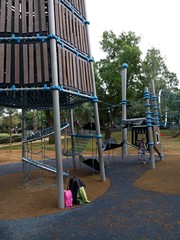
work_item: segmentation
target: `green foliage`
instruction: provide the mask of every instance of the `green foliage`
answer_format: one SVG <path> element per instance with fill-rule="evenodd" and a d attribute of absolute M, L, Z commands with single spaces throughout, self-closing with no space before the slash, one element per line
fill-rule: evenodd
<path fill-rule="evenodd" d="M 95 64 L 95 77 L 97 85 L 97 89 L 99 98 L 103 101 L 109 102 L 113 104 L 120 102 L 121 96 L 121 71 L 123 63 L 128 63 L 129 67 L 128 68 L 128 73 L 127 84 L 128 88 L 127 97 L 131 99 L 137 98 L 138 90 L 134 87 L 137 85 L 133 84 L 137 81 L 137 77 L 140 73 L 140 64 L 141 60 L 140 59 L 141 53 L 140 49 L 138 45 L 140 40 L 140 38 L 136 36 L 134 32 L 123 33 L 118 37 L 111 31 L 109 32 L 104 32 L 102 41 L 100 42 L 102 50 L 106 53 L 106 58 L 101 60 Z"/>
<path fill-rule="evenodd" d="M 45 120 L 45 111 L 40 111 L 35 110 L 31 111 L 28 111 L 26 114 L 26 126 L 27 130 L 31 130 L 38 131 L 36 130 L 40 129 L 44 128 L 46 123 Z"/>
<path fill-rule="evenodd" d="M 151 80 L 155 80 L 155 85 L 156 93 L 158 93 L 160 89 L 167 89 L 176 90 L 178 85 L 178 80 L 176 74 L 169 71 L 159 50 L 154 48 L 148 50 L 143 61 L 142 53 L 139 47 L 139 45 L 141 38 L 131 31 L 127 33 L 123 32 L 118 36 L 111 31 L 103 33 L 102 41 L 100 42 L 101 48 L 106 55 L 105 58 L 100 60 L 94 64 L 95 79 L 96 83 L 97 95 L 101 101 L 99 104 L 99 108 L 104 110 L 100 111 L 100 121 L 108 124 L 109 118 L 107 113 L 109 107 L 113 115 L 113 121 L 120 120 L 121 114 L 121 107 L 114 108 L 113 106 L 117 105 L 118 106 L 122 99 L 121 95 L 122 91 L 121 86 L 121 67 L 123 63 L 128 63 L 127 80 L 127 99 L 131 105 L 128 109 L 128 116 L 129 118 L 145 116 L 144 102 L 143 99 L 144 88 L 149 87 L 151 92 Z"/>
<path fill-rule="evenodd" d="M 6 133 L 14 132 L 15 129 L 21 128 L 21 112 L 20 112 L 16 109 L 6 108 L 2 107 L 0 113 L 1 114 L 0 119 L 0 132 L 3 133 L 3 132 Z"/>
<path fill-rule="evenodd" d="M 8 137 L 0 137 L 0 144 L 8 144 L 10 142 L 10 138 Z"/>
<path fill-rule="evenodd" d="M 81 129 L 84 125 L 90 122 L 94 122 L 93 108 L 91 103 L 88 102 L 83 104 L 82 103 L 81 107 L 79 107 L 75 108 L 73 112 L 74 116 L 75 127 L 77 131 L 78 130 Z"/>
<path fill-rule="evenodd" d="M 10 142 L 10 136 L 6 134 L 1 134 L 0 139 L 0 144 L 9 144 Z M 17 142 L 21 142 L 21 135 L 13 135 L 11 139 L 11 143 Z"/>
<path fill-rule="evenodd" d="M 102 124 L 107 126 L 110 121 L 109 117 L 108 113 L 109 109 L 104 107 L 108 107 L 108 105 L 104 105 L 103 102 L 109 103 L 110 110 L 113 117 L 111 121 L 116 122 L 120 122 L 121 108 L 119 105 L 121 101 L 122 96 L 121 83 L 121 72 L 123 63 L 128 63 L 127 92 L 127 99 L 130 101 L 136 101 L 142 93 L 142 89 L 141 82 L 138 81 L 138 77 L 141 73 L 140 65 L 141 61 L 140 59 L 141 55 L 141 52 L 139 47 L 140 37 L 138 37 L 132 32 L 125 33 L 124 31 L 121 35 L 117 37 L 112 31 L 108 32 L 104 32 L 102 41 L 100 42 L 102 50 L 106 53 L 106 58 L 99 61 L 95 63 L 95 75 L 96 85 L 98 96 L 102 103 L 99 103 L 99 109 L 106 108 L 100 111 L 100 120 Z"/>
<path fill-rule="evenodd" d="M 144 61 L 142 61 L 142 72 L 144 79 L 144 85 L 150 88 L 151 90 L 151 80 L 155 80 L 155 84 L 156 92 L 159 92 L 160 89 L 176 89 L 178 85 L 178 81 L 177 77 L 175 73 L 169 72 L 164 60 L 161 55 L 160 51 L 157 49 L 153 48 L 148 50 L 146 55 Z"/>

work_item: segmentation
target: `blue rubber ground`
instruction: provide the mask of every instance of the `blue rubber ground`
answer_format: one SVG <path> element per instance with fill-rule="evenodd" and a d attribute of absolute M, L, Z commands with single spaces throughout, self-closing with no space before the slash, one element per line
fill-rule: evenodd
<path fill-rule="evenodd" d="M 118 240 L 180 240 L 180 195 L 169 195 L 156 192 L 142 190 L 133 186 L 133 182 L 147 170 L 148 166 L 142 166 L 138 167 L 132 163 L 128 162 L 123 164 L 114 162 L 107 171 L 107 175 L 110 179 L 111 185 L 108 191 L 101 197 L 88 204 L 86 204 L 81 207 L 57 214 L 27 219 L 17 220 L 0 220 L 0 239 L 3 240 L 85 240 L 107 240 L 105 239 Z M 10 172 L 16 172 L 19 168 L 17 164 L 8 165 Z M 0 170 L 1 174 L 5 174 L 5 166 L 0 166 Z"/>

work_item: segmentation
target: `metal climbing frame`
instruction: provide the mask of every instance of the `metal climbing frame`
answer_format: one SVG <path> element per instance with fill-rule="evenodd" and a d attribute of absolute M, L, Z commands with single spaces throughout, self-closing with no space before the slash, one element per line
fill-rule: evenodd
<path fill-rule="evenodd" d="M 60 139 L 61 139 L 60 126 L 60 108 L 73 108 L 85 102 L 89 101 L 93 103 L 98 147 L 98 153 L 100 162 L 101 176 L 102 181 L 105 181 L 105 175 L 104 164 L 102 154 L 102 143 L 100 131 L 98 109 L 96 91 L 93 70 L 93 61 L 90 50 L 88 28 L 88 23 L 86 15 L 85 0 L 0 0 L 0 54 L 1 58 L 0 65 L 0 105 L 5 107 L 20 108 L 24 111 L 31 109 L 48 109 L 53 108 L 54 114 L 55 141 L 56 149 L 58 204 L 60 208 L 64 208 L 63 191 L 63 182 L 62 155 Z M 23 138 L 27 136 L 23 132 Z"/>
<path fill-rule="evenodd" d="M 29 164 L 37 167 L 41 169 L 49 171 L 55 173 L 57 173 L 57 169 L 55 167 L 48 164 L 43 160 L 49 160 L 49 158 L 47 155 L 45 147 L 45 139 L 49 136 L 53 134 L 54 134 L 54 127 L 48 127 L 48 128 L 34 132 L 28 135 L 22 142 L 24 144 L 26 144 L 25 150 L 23 153 L 22 161 L 23 161 L 24 180 L 27 181 L 29 180 L 29 176 L 30 168 Z M 33 143 L 37 143 L 39 140 L 41 148 L 37 151 L 35 152 L 33 149 Z M 61 131 L 62 131 L 68 127 L 70 125 L 68 123 L 64 123 L 62 124 L 61 125 Z M 63 172 L 63 176 L 64 176 L 68 177 L 69 173 L 64 171 Z M 36 154 L 36 158 L 32 157 Z M 52 159 L 50 160 L 54 160 L 56 159 Z"/>

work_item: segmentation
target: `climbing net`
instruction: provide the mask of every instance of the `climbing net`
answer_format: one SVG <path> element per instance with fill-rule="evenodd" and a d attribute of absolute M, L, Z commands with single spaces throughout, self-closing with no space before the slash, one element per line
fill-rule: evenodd
<path fill-rule="evenodd" d="M 34 88 L 17 88 L 14 86 L 10 87 L 12 88 L 0 89 L 0 106 L 17 108 L 26 109 L 48 109 L 53 107 L 53 100 L 52 96 L 53 90 L 58 90 L 59 92 L 59 100 L 60 106 L 62 109 L 73 108 L 78 106 L 85 102 L 92 101 L 94 101 L 94 97 L 91 95 L 84 94 L 77 92 L 72 91 L 59 86 L 48 87 L 47 85 L 43 85 L 45 86 L 41 88 L 40 87 Z"/>

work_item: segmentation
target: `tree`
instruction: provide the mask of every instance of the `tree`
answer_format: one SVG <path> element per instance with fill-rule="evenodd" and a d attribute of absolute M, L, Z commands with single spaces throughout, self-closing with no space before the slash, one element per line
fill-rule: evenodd
<path fill-rule="evenodd" d="M 103 34 L 102 40 L 100 43 L 102 49 L 107 56 L 94 64 L 95 78 L 97 91 L 97 95 L 101 101 L 99 104 L 100 109 L 106 107 L 118 106 L 121 101 L 121 67 L 123 63 L 128 63 L 127 88 L 127 99 L 130 104 L 128 111 L 128 117 L 144 117 L 143 98 L 144 87 L 149 87 L 151 92 L 151 79 L 155 80 L 156 93 L 161 89 L 167 89 L 176 90 L 178 85 L 178 80 L 176 74 L 169 71 L 159 50 L 154 48 L 148 50 L 143 60 L 142 55 L 139 45 L 141 38 L 133 32 L 129 32 L 127 33 L 123 32 L 117 37 L 112 31 L 108 32 L 106 30 Z M 106 123 L 108 120 L 107 107 L 105 110 L 100 112 L 100 121 Z M 112 109 L 113 115 L 118 119 L 120 119 L 120 107 L 113 108 Z M 103 104 L 105 101 L 106 105 Z"/>
<path fill-rule="evenodd" d="M 106 30 L 103 34 L 103 38 L 100 44 L 102 49 L 106 54 L 106 58 L 99 61 L 95 63 L 95 74 L 96 86 L 99 99 L 103 102 L 109 103 L 114 105 L 118 105 L 121 101 L 121 68 L 123 63 L 128 63 L 129 67 L 128 66 L 127 89 L 127 98 L 131 101 L 139 98 L 142 93 L 142 87 L 140 88 L 141 83 L 139 80 L 139 76 L 141 73 L 141 52 L 139 47 L 140 37 L 136 36 L 135 33 L 131 32 L 126 33 L 124 32 L 117 37 L 112 31 L 108 32 Z M 109 120 L 108 113 L 108 109 L 101 111 L 100 119 L 102 123 Z M 117 114 L 118 119 L 120 111 L 115 111 L 118 109 L 113 107 L 112 112 Z M 100 108 L 104 106 L 104 105 L 100 103 Z"/>
<path fill-rule="evenodd" d="M 140 73 L 141 67 L 141 52 L 139 46 L 140 41 L 140 37 L 136 36 L 134 32 L 129 32 L 127 33 L 123 32 L 117 37 L 112 31 L 108 32 L 106 30 L 103 34 L 103 38 L 100 44 L 102 49 L 106 54 L 106 58 L 101 60 L 97 63 L 99 76 L 101 82 L 101 86 L 106 87 L 106 97 L 112 99 L 114 104 L 118 103 L 121 98 L 121 67 L 123 63 L 128 63 L 129 67 L 128 68 L 128 75 L 127 82 L 128 90 L 127 95 L 129 99 L 134 99 L 138 94 L 139 89 L 137 89 L 135 84 L 138 80 L 138 77 Z"/>
<path fill-rule="evenodd" d="M 13 116 L 17 114 L 18 112 L 18 110 L 17 109 L 9 108 L 3 108 L 2 113 L 5 117 L 3 117 L 7 120 L 6 123 L 9 129 L 8 130 L 10 137 L 10 143 L 9 141 L 10 147 L 10 151 L 11 151 L 12 135 L 13 128 L 14 130 L 16 126 L 14 126 L 13 121 Z"/>
<path fill-rule="evenodd" d="M 176 74 L 169 71 L 162 56 L 161 55 L 160 50 L 153 48 L 152 48 L 148 50 L 144 60 L 142 63 L 142 75 L 144 78 L 144 85 L 150 88 L 151 86 L 150 87 L 151 80 L 155 80 L 155 84 L 156 92 L 159 92 L 160 89 L 169 89 L 173 90 L 177 89 L 178 84 L 178 80 Z"/>

